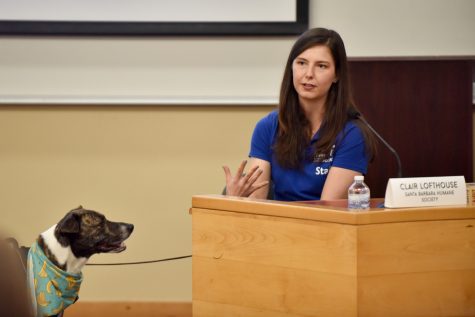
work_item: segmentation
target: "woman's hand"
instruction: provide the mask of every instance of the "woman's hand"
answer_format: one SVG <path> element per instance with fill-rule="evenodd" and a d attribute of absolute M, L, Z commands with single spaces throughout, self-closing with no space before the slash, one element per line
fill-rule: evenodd
<path fill-rule="evenodd" d="M 262 174 L 263 170 L 259 168 L 259 165 L 255 165 L 244 175 L 244 170 L 248 160 L 244 160 L 240 165 L 236 174 L 233 176 L 228 166 L 222 166 L 225 173 L 226 181 L 226 195 L 233 196 L 243 197 L 247 197 L 254 193 L 257 190 L 267 185 L 268 185 L 268 181 L 264 181 L 257 183 L 256 182 Z"/>

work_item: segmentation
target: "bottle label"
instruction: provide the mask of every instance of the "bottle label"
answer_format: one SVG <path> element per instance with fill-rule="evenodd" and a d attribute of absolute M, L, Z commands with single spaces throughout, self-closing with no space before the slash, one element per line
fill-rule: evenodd
<path fill-rule="evenodd" d="M 348 197 L 348 207 L 349 209 L 360 210 L 364 210 L 369 209 L 370 201 L 370 196 L 369 192 L 364 194 L 349 194 Z"/>

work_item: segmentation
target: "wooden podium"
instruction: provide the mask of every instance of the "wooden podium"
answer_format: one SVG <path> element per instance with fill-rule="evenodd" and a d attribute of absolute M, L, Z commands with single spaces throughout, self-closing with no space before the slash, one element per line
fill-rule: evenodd
<path fill-rule="evenodd" d="M 374 209 L 364 212 L 351 212 L 343 207 L 327 206 L 325 202 L 291 203 L 211 195 L 192 197 L 192 267 L 193 317 L 271 316 L 366 316 L 475 316 L 475 207 L 453 207 L 390 209 Z M 342 205 L 341 201 L 331 205 Z"/>

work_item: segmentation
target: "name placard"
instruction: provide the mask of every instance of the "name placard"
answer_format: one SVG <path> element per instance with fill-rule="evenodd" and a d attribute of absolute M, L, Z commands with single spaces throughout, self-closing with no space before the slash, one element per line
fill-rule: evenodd
<path fill-rule="evenodd" d="M 466 185 L 464 176 L 450 176 L 446 177 L 431 177 L 409 178 L 390 178 L 387 185 L 384 206 L 390 208 L 414 207 L 431 206 L 456 205 L 467 205 L 467 200 Z"/>

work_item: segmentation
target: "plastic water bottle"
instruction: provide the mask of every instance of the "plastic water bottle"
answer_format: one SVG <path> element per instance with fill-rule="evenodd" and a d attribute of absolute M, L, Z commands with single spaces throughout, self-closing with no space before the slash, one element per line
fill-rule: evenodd
<path fill-rule="evenodd" d="M 370 203 L 370 190 L 368 186 L 364 182 L 364 176 L 360 175 L 354 176 L 354 181 L 351 185 L 348 190 L 348 208 L 352 210 L 368 210 Z"/>

